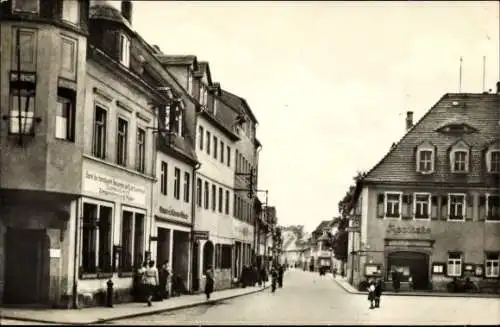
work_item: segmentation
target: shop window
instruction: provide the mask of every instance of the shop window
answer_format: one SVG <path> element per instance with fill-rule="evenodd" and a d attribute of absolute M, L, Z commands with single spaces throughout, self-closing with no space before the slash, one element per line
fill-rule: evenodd
<path fill-rule="evenodd" d="M 231 267 L 232 250 L 232 246 L 230 245 L 223 244 L 221 248 L 221 269 L 230 269 Z"/>
<path fill-rule="evenodd" d="M 213 145 L 214 147 L 213 156 L 216 160 L 217 159 L 218 153 L 218 139 L 214 134 L 213 139 Z"/>
<path fill-rule="evenodd" d="M 196 199 L 197 203 L 197 206 L 200 207 L 202 206 L 202 182 L 200 178 L 197 178 L 197 182 L 196 189 L 197 195 Z"/>
<path fill-rule="evenodd" d="M 118 118 L 117 127 L 117 136 L 116 161 L 118 165 L 125 166 L 127 165 L 127 159 L 128 133 L 128 121 L 122 118 Z"/>
<path fill-rule="evenodd" d="M 89 203 L 84 203 L 83 207 L 82 230 L 82 244 L 81 267 L 82 273 L 112 272 L 112 252 L 111 248 L 112 244 L 111 234 L 112 230 L 112 207 Z"/>
<path fill-rule="evenodd" d="M 29 82 L 19 82 L 15 81 L 10 83 L 10 103 L 11 107 L 9 115 L 9 133 L 14 134 L 33 135 L 34 131 L 34 124 L 35 120 L 34 115 L 35 111 L 36 89 L 36 84 Z"/>
<path fill-rule="evenodd" d="M 225 158 L 224 154 L 225 146 L 223 141 L 221 139 L 220 144 L 220 162 L 223 163 L 224 163 L 224 158 Z"/>
<path fill-rule="evenodd" d="M 184 200 L 185 202 L 189 202 L 190 198 L 190 174 L 187 172 L 185 172 L 184 175 L 184 185 L 183 189 L 184 195 Z"/>
<path fill-rule="evenodd" d="M 386 192 L 385 195 L 385 217 L 388 218 L 400 218 L 401 216 L 401 211 L 402 193 L 396 193 Z"/>
<path fill-rule="evenodd" d="M 62 3 L 62 20 L 74 24 L 78 24 L 80 19 L 80 1 L 74 0 L 63 0 Z"/>
<path fill-rule="evenodd" d="M 198 129 L 198 133 L 199 149 L 202 150 L 203 150 L 204 144 L 204 128 L 201 126 L 199 126 Z"/>
<path fill-rule="evenodd" d="M 212 211 L 216 211 L 216 206 L 217 194 L 216 185 L 214 184 L 212 184 L 212 191 L 211 189 L 212 195 L 212 205 L 211 207 Z"/>
<path fill-rule="evenodd" d="M 447 275 L 451 277 L 460 277 L 462 274 L 462 255 L 459 253 L 449 253 L 447 264 Z"/>
<path fill-rule="evenodd" d="M 465 219 L 465 215 L 466 203 L 465 205 L 466 198 L 465 194 L 449 194 L 448 207 L 448 220 L 453 221 L 462 221 Z"/>
<path fill-rule="evenodd" d="M 39 0 L 11 0 L 13 13 L 14 12 L 37 13 L 39 13 L 40 7 Z"/>
<path fill-rule="evenodd" d="M 223 211 L 223 191 L 221 187 L 219 187 L 218 194 L 218 212 L 222 213 Z"/>
<path fill-rule="evenodd" d="M 486 217 L 486 221 L 500 221 L 500 196 L 498 195 L 493 195 L 487 194 L 486 197 L 486 208 L 487 212 Z"/>
<path fill-rule="evenodd" d="M 226 190 L 225 193 L 225 214 L 228 215 L 229 215 L 230 209 L 229 207 L 230 203 L 230 194 L 228 190 Z"/>
<path fill-rule="evenodd" d="M 206 181 L 205 180 L 204 187 L 204 207 L 205 209 L 209 209 L 209 183 Z"/>
<path fill-rule="evenodd" d="M 208 131 L 206 131 L 206 151 L 209 156 L 211 152 L 211 133 Z"/>
<path fill-rule="evenodd" d="M 167 195 L 168 187 L 168 164 L 162 160 L 161 165 L 160 185 L 160 190 L 161 194 L 166 195 Z"/>
<path fill-rule="evenodd" d="M 144 230 L 145 218 L 144 214 L 125 210 L 122 213 L 121 249 L 120 260 L 120 272 L 132 272 L 134 268 L 139 266 L 143 263 L 144 240 Z"/>
<path fill-rule="evenodd" d="M 101 159 L 105 159 L 106 153 L 106 143 L 107 139 L 106 135 L 107 129 L 107 110 L 97 104 L 95 107 L 94 121 L 93 142 L 92 155 L 96 157 Z"/>
<path fill-rule="evenodd" d="M 417 219 L 428 219 L 430 216 L 431 198 L 431 194 L 427 193 L 415 193 L 414 195 L 415 199 L 414 200 L 415 205 L 414 203 L 415 209 L 414 207 L 415 217 Z"/>
<path fill-rule="evenodd" d="M 130 64 L 130 41 L 128 37 L 123 34 L 120 34 L 119 39 L 120 48 L 119 55 L 119 62 L 123 65 L 128 68 Z"/>
<path fill-rule="evenodd" d="M 136 149 L 136 170 L 139 172 L 144 173 L 145 171 L 145 153 L 146 145 L 146 134 L 145 130 L 141 128 L 137 128 Z"/>
<path fill-rule="evenodd" d="M 488 253 L 486 254 L 485 267 L 485 277 L 490 278 L 498 278 L 500 275 L 499 267 L 500 259 L 500 254 L 498 253 Z"/>
<path fill-rule="evenodd" d="M 227 156 L 227 166 L 230 167 L 231 165 L 231 150 L 230 146 L 227 146 L 226 152 Z"/>
<path fill-rule="evenodd" d="M 487 168 L 489 173 L 496 173 L 496 174 L 500 173 L 500 150 L 489 150 L 487 153 L 486 158 Z"/>
<path fill-rule="evenodd" d="M 180 199 L 180 185 L 181 181 L 180 180 L 180 169 L 176 167 L 174 170 L 174 198 L 178 200 Z"/>

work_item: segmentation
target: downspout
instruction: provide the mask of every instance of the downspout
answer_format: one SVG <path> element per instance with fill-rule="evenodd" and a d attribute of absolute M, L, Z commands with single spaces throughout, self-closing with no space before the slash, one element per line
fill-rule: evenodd
<path fill-rule="evenodd" d="M 191 248 L 191 277 L 190 275 L 191 280 L 190 285 L 191 293 L 193 293 L 193 284 L 194 278 L 197 278 L 197 276 L 193 276 L 193 272 L 195 271 L 195 265 L 198 263 L 193 260 L 196 240 L 194 238 L 195 225 L 196 209 L 197 195 L 196 172 L 201 168 L 201 163 L 197 162 L 193 167 L 192 176 L 192 206 L 191 211 L 192 209 L 191 220 L 191 238 L 190 236 L 191 242 L 190 246 Z"/>
<path fill-rule="evenodd" d="M 77 292 L 78 288 L 78 274 L 79 260 L 78 256 L 79 242 L 79 224 L 80 220 L 79 217 L 80 207 L 79 209 L 80 199 L 76 203 L 75 229 L 75 233 L 74 256 L 73 280 L 72 293 L 72 309 L 78 309 L 78 296 Z"/>

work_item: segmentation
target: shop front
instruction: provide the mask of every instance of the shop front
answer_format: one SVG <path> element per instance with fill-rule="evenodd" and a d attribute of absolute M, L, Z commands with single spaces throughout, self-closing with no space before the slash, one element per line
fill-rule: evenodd
<path fill-rule="evenodd" d="M 108 279 L 113 282 L 117 302 L 132 300 L 133 278 L 134 272 L 138 267 L 151 258 L 150 227 L 150 220 L 151 214 L 149 210 L 152 179 L 144 175 L 117 169 L 89 160 L 84 162 L 82 190 L 83 195 L 80 202 L 77 245 L 79 250 L 78 263 L 78 294 L 81 305 L 94 305 L 102 301 L 106 290 Z"/>
<path fill-rule="evenodd" d="M 252 245 L 254 238 L 254 230 L 251 225 L 246 223 L 239 220 L 234 219 L 233 226 L 234 244 L 233 270 L 232 268 L 233 276 L 235 279 L 239 279 L 242 271 L 245 266 L 249 266 L 253 264 L 252 251 Z"/>

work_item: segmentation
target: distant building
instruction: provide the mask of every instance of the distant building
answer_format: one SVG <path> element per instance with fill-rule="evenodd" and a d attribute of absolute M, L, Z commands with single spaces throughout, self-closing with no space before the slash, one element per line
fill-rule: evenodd
<path fill-rule="evenodd" d="M 399 271 L 405 289 L 409 276 L 413 278 L 415 289 L 446 290 L 447 284 L 455 278 L 469 277 L 483 290 L 498 289 L 500 250 L 500 207 L 499 198 L 500 154 L 500 83 L 497 83 L 497 93 L 473 94 L 469 93 L 445 94 L 413 127 L 412 114 L 408 113 L 406 134 L 357 185 L 352 218 L 352 225 L 359 217 L 358 226 L 351 225 L 350 250 L 354 252 L 349 259 L 350 272 L 354 285 L 372 275 L 380 274 L 387 282 L 387 288 L 391 287 L 391 270 Z"/>
<path fill-rule="evenodd" d="M 311 250 L 311 254 L 309 263 L 309 267 L 316 271 L 321 267 L 325 267 L 332 268 L 333 260 L 333 253 L 331 247 L 329 246 L 330 238 L 329 233 L 331 233 L 332 225 L 332 220 L 325 220 L 320 223 L 312 233 L 310 241 Z"/>

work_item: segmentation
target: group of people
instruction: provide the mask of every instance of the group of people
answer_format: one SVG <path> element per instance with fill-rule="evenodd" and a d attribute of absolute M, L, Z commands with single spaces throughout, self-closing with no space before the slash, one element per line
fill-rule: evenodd
<path fill-rule="evenodd" d="M 380 308 L 380 301 L 382 293 L 382 282 L 381 278 L 377 278 L 376 280 L 372 279 L 369 281 L 368 292 L 368 299 L 370 302 L 370 309 L 379 308 Z"/>

